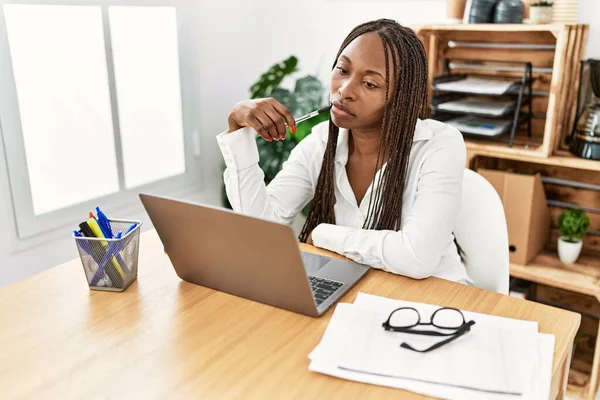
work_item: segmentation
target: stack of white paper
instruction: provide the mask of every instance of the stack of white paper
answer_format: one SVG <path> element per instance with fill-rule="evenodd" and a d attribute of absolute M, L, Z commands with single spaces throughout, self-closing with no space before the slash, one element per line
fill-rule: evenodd
<path fill-rule="evenodd" d="M 428 353 L 418 353 L 399 347 L 403 341 L 416 348 L 424 348 L 444 338 L 384 331 L 382 324 L 395 308 L 408 306 L 416 308 L 421 315 L 422 322 L 427 322 L 437 306 L 408 302 L 359 293 L 354 304 L 342 303 L 338 304 L 322 340 L 309 356 L 311 360 L 309 370 L 342 378 L 368 383 L 405 389 L 431 396 L 452 399 L 547 399 L 549 395 L 554 345 L 554 335 L 539 334 L 536 322 L 523 321 L 463 311 L 466 319 L 475 321 L 471 331 L 451 343 Z"/>
<path fill-rule="evenodd" d="M 497 119 L 473 116 L 474 115 L 466 115 L 460 117 L 448 120 L 446 123 L 454 127 L 463 133 L 492 137 L 499 136 L 511 128 L 512 121 L 504 119 Z"/>
<path fill-rule="evenodd" d="M 444 111 L 469 113 L 493 116 L 500 116 L 504 115 L 510 111 L 513 111 L 516 105 L 516 100 L 493 100 L 474 97 L 466 97 L 466 98 L 444 102 L 437 106 L 438 109 Z"/>
<path fill-rule="evenodd" d="M 474 78 L 470 78 L 470 77 L 462 80 L 439 83 L 435 84 L 435 88 L 439 90 L 454 92 L 471 93 L 483 94 L 500 95 L 504 93 L 515 84 L 515 82 L 495 80 L 488 79 Z"/>

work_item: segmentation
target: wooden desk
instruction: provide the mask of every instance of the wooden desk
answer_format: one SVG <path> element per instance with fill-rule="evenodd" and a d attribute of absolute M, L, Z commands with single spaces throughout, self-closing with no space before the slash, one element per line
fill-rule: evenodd
<path fill-rule="evenodd" d="M 347 381 L 308 371 L 308 355 L 322 337 L 332 311 L 317 319 L 299 315 L 181 281 L 175 274 L 154 231 L 142 234 L 138 280 L 123 293 L 89 291 L 78 259 L 0 289 L 0 393 L 2 398 L 204 398 L 208 399 L 271 398 L 400 398 L 422 399 L 426 397 L 393 389 Z M 553 398 L 563 396 L 573 340 L 580 321 L 579 314 L 521 300 L 434 278 L 419 282 L 372 269 L 341 301 L 353 302 L 358 291 L 395 298 L 430 303 L 515 318 L 539 321 L 539 331 L 556 334 L 552 386 Z"/>

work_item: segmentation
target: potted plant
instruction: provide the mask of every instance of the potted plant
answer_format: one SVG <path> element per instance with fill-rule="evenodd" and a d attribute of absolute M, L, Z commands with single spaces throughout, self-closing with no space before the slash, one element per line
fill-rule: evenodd
<path fill-rule="evenodd" d="M 566 210 L 559 215 L 558 220 L 559 229 L 558 248 L 559 259 L 566 264 L 571 264 L 575 262 L 579 256 L 582 248 L 583 240 L 587 232 L 590 222 L 589 218 L 584 210 Z"/>
<path fill-rule="evenodd" d="M 285 78 L 290 78 L 297 70 L 298 59 L 294 56 L 290 56 L 285 60 L 270 67 L 250 88 L 250 95 L 251 99 L 273 97 L 284 105 L 297 117 L 308 113 L 324 106 L 324 98 L 325 88 L 318 78 L 308 75 L 296 79 L 292 89 L 286 89 L 280 85 Z M 259 165 L 265 176 L 265 182 L 267 186 L 280 170 L 293 148 L 310 133 L 313 127 L 319 123 L 329 119 L 329 113 L 325 113 L 298 124 L 296 134 L 287 136 L 286 140 L 268 142 L 259 137 L 256 139 L 259 152 Z M 222 189 L 223 206 L 231 208 L 226 195 L 224 185 Z M 306 215 L 308 207 L 302 213 Z"/>
<path fill-rule="evenodd" d="M 552 22 L 552 9 L 553 3 L 550 1 L 538 1 L 530 4 L 530 19 L 532 23 L 537 24 L 547 24 Z"/>

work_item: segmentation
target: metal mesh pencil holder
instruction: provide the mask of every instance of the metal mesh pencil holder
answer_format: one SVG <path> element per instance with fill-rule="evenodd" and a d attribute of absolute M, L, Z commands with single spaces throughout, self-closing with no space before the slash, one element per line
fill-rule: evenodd
<path fill-rule="evenodd" d="M 113 239 L 82 237 L 74 236 L 87 281 L 90 289 L 119 292 L 123 291 L 137 278 L 139 245 L 141 222 L 132 220 L 125 220 L 109 219 L 112 232 Z M 118 232 L 125 234 L 120 238 L 115 238 Z M 135 228 L 127 232 L 133 224 L 137 224 Z"/>

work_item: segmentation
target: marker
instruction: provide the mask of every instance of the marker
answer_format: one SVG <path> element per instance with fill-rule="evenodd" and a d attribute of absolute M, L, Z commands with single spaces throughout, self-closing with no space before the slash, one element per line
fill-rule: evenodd
<path fill-rule="evenodd" d="M 103 234 L 101 229 L 94 217 L 92 212 L 89 213 L 90 218 L 88 220 L 88 224 L 97 238 L 105 238 L 104 234 Z M 125 274 L 119 263 L 115 257 L 113 256 L 111 261 L 114 266 L 117 270 L 123 279 L 125 276 Z M 101 243 L 105 248 L 109 243 L 105 241 L 101 241 Z"/>

